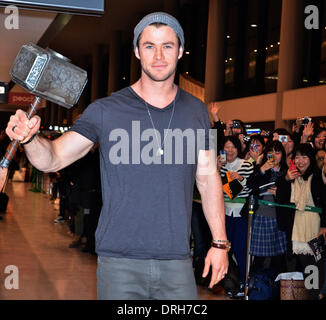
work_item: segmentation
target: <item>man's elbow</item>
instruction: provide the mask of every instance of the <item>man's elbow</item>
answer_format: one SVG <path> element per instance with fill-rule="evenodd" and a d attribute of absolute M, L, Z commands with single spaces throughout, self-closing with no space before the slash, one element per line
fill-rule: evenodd
<path fill-rule="evenodd" d="M 204 191 L 211 187 L 212 187 L 212 182 L 215 182 L 217 178 L 217 175 L 216 170 L 215 172 L 208 175 L 199 175 L 196 177 L 196 181 L 197 187 L 199 192 Z"/>
<path fill-rule="evenodd" d="M 50 173 L 59 171 L 64 168 L 62 167 L 64 166 L 59 166 L 59 165 L 47 167 L 37 164 L 33 164 L 31 161 L 31 163 L 33 166 L 34 167 L 38 170 L 45 173 Z"/>
<path fill-rule="evenodd" d="M 206 189 L 208 185 L 208 180 L 209 179 L 205 178 L 199 177 L 201 178 L 196 178 L 196 182 L 197 188 L 200 194 L 204 194 L 203 193 Z"/>
<path fill-rule="evenodd" d="M 53 156 L 52 159 L 49 161 L 43 161 L 41 160 L 35 161 L 35 159 L 29 159 L 30 163 L 38 170 L 42 172 L 47 173 L 56 172 L 64 168 L 64 166 L 60 160 L 58 159 L 53 159 Z"/>
<path fill-rule="evenodd" d="M 218 174 L 216 170 L 214 170 L 216 171 L 208 175 L 200 175 L 196 176 L 196 183 L 198 190 L 201 194 L 207 190 L 211 188 L 215 188 L 218 181 Z"/>

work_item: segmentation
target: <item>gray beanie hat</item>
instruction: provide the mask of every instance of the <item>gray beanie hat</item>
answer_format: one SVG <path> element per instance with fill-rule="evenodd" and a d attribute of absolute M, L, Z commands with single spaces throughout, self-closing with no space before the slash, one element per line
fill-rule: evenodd
<path fill-rule="evenodd" d="M 165 24 L 173 29 L 176 33 L 180 41 L 182 47 L 184 50 L 184 33 L 182 28 L 177 19 L 170 15 L 164 12 L 155 12 L 145 16 L 136 26 L 134 29 L 134 39 L 133 41 L 134 49 L 136 49 L 138 39 L 140 35 L 145 28 L 151 24 L 156 23 L 161 23 Z"/>

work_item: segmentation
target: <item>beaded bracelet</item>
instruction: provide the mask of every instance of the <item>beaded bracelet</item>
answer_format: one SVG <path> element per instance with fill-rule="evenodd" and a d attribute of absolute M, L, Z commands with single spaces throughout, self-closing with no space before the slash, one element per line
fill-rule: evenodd
<path fill-rule="evenodd" d="M 213 238 L 212 242 L 217 243 L 225 243 L 229 244 L 229 241 L 227 240 L 214 240 Z"/>

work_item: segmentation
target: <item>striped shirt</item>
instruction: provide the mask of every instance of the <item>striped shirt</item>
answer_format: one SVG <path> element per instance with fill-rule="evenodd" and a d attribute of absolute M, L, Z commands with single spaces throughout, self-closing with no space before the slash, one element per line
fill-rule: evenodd
<path fill-rule="evenodd" d="M 236 158 L 233 162 L 227 163 L 221 167 L 220 172 L 221 177 L 225 177 L 228 171 L 232 172 L 236 172 L 245 179 L 240 182 L 244 188 L 237 196 L 237 198 L 244 198 L 248 197 L 251 191 L 246 185 L 247 180 L 254 170 L 254 166 L 248 161 L 238 158 Z M 226 213 L 227 215 L 237 217 L 241 217 L 240 212 L 244 204 L 232 203 L 225 203 Z M 227 194 L 224 192 L 224 198 L 228 198 Z"/>

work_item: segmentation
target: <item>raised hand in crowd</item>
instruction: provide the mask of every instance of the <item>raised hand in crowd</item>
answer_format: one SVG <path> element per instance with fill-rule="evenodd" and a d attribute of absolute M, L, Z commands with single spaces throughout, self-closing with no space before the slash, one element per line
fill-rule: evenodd
<path fill-rule="evenodd" d="M 262 160 L 263 156 L 262 150 L 260 150 L 257 148 L 257 144 L 251 144 L 250 147 L 249 153 L 251 158 L 255 161 L 256 164 L 260 164 Z"/>
<path fill-rule="evenodd" d="M 218 122 L 220 120 L 218 115 L 219 111 L 221 108 L 222 107 L 220 103 L 216 102 L 213 102 L 209 103 L 209 104 L 208 108 L 214 121 L 214 122 Z"/>
<path fill-rule="evenodd" d="M 238 135 L 239 141 L 240 139 L 241 144 L 245 144 L 244 136 L 245 135 L 241 133 L 241 134 Z"/>
<path fill-rule="evenodd" d="M 308 142 L 309 137 L 311 137 L 314 133 L 314 124 L 312 122 L 308 122 L 308 123 L 304 125 L 304 129 L 303 130 L 301 139 L 301 143 L 305 143 Z"/>
<path fill-rule="evenodd" d="M 232 136 L 233 134 L 232 129 L 233 125 L 233 121 L 232 120 L 228 120 L 226 123 L 225 137 L 226 136 Z"/>
<path fill-rule="evenodd" d="M 302 120 L 302 118 L 297 118 L 295 122 L 292 125 L 292 130 L 293 134 L 294 132 L 299 133 L 300 131 Z"/>
<path fill-rule="evenodd" d="M 274 132 L 273 135 L 272 140 L 274 141 L 278 141 L 279 140 L 279 136 L 278 133 Z"/>

